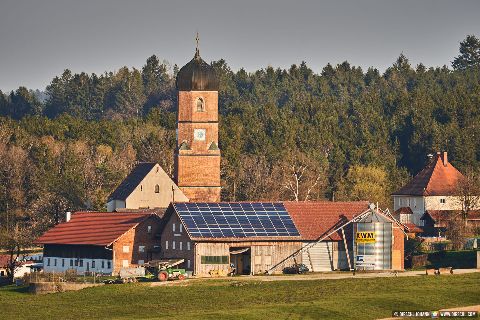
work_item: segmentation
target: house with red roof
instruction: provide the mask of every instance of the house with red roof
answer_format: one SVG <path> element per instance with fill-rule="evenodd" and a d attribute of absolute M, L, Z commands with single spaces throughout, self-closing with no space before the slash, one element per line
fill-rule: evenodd
<path fill-rule="evenodd" d="M 139 266 L 150 260 L 160 258 L 160 252 L 159 241 L 162 221 L 155 211 L 121 212 L 77 212 L 68 217 L 66 222 L 61 223 L 50 229 L 35 241 L 36 244 L 43 245 L 43 260 L 44 272 L 64 272 L 68 270 L 75 270 L 79 275 L 88 272 L 93 272 L 111 275 L 119 274 L 121 269 Z"/>
<path fill-rule="evenodd" d="M 462 210 L 462 204 L 459 196 L 458 187 L 460 181 L 464 178 L 463 174 L 454 167 L 448 160 L 447 152 L 438 152 L 422 170 L 411 180 L 404 186 L 392 194 L 394 205 L 394 211 L 397 212 L 403 208 L 410 208 L 413 214 L 404 216 L 409 221 L 401 221 L 405 223 L 410 223 L 421 226 L 423 223 L 421 219 L 425 212 L 433 210 Z"/>

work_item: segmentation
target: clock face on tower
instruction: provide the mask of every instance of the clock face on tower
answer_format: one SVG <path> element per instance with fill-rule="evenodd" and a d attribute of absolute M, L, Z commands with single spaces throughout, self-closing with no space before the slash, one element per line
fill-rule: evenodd
<path fill-rule="evenodd" d="M 194 129 L 194 140 L 201 141 L 205 141 L 206 137 L 206 129 Z"/>

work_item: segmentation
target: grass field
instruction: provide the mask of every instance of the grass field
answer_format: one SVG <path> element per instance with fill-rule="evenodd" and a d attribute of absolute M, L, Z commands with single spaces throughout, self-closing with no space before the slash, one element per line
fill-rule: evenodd
<path fill-rule="evenodd" d="M 0 318 L 5 319 L 160 319 L 308 319 L 373 319 L 390 316 L 393 309 L 416 310 L 433 310 L 442 308 L 480 304 L 480 273 L 463 275 L 443 276 L 394 277 L 389 278 L 289 281 L 242 281 L 238 279 L 230 280 L 192 280 L 181 285 L 149 287 L 145 284 L 110 285 L 73 292 L 44 295 L 34 295 L 25 293 L 25 288 L 17 288 L 12 286 L 0 288 Z"/>

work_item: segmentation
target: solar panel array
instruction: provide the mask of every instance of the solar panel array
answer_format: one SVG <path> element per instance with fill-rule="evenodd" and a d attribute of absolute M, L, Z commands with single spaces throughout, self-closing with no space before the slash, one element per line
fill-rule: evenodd
<path fill-rule="evenodd" d="M 177 203 L 173 206 L 185 224 L 189 232 L 192 237 L 221 238 L 269 237 L 299 236 L 299 233 L 286 209 L 282 203 Z"/>

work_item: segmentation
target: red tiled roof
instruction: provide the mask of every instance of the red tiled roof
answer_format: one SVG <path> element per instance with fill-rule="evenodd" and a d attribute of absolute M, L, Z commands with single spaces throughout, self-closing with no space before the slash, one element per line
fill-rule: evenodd
<path fill-rule="evenodd" d="M 431 217 L 434 222 L 438 223 L 447 220 L 455 215 L 459 215 L 461 214 L 461 210 L 427 210 L 424 215 L 421 219 L 423 219 L 427 215 Z M 480 219 L 480 210 L 472 210 L 468 212 L 467 220 L 475 220 Z"/>
<path fill-rule="evenodd" d="M 452 165 L 448 162 L 447 153 L 443 153 L 438 153 L 432 161 L 408 183 L 397 191 L 392 194 L 395 195 L 407 195 L 430 196 L 442 196 L 455 195 L 457 192 L 457 186 L 459 181 L 465 177 Z"/>
<path fill-rule="evenodd" d="M 338 223 L 347 221 L 367 210 L 369 203 L 365 201 L 349 202 L 336 202 L 321 201 L 317 202 L 283 202 L 288 212 L 292 218 L 303 240 L 316 240 L 325 235 L 334 228 L 333 227 Z M 336 233 L 328 237 L 332 240 L 341 240 L 340 235 Z"/>
<path fill-rule="evenodd" d="M 413 223 L 406 223 L 402 224 L 406 227 L 407 227 L 407 232 L 412 233 L 419 233 L 423 232 L 423 229 L 419 227 Z"/>
<path fill-rule="evenodd" d="M 407 214 L 413 214 L 413 212 L 411 208 L 409 207 L 402 207 L 398 209 L 394 212 L 394 215 Z"/>
<path fill-rule="evenodd" d="M 0 254 L 0 268 L 6 268 L 10 259 L 10 256 L 6 254 Z"/>
<path fill-rule="evenodd" d="M 72 244 L 95 245 L 105 246 L 109 245 L 126 232 L 136 226 L 141 222 L 151 216 L 155 216 L 154 214 L 142 212 L 132 213 L 92 212 L 78 212 L 73 214 L 70 221 L 59 224 L 49 230 L 36 240 L 35 243 L 40 244 Z"/>

